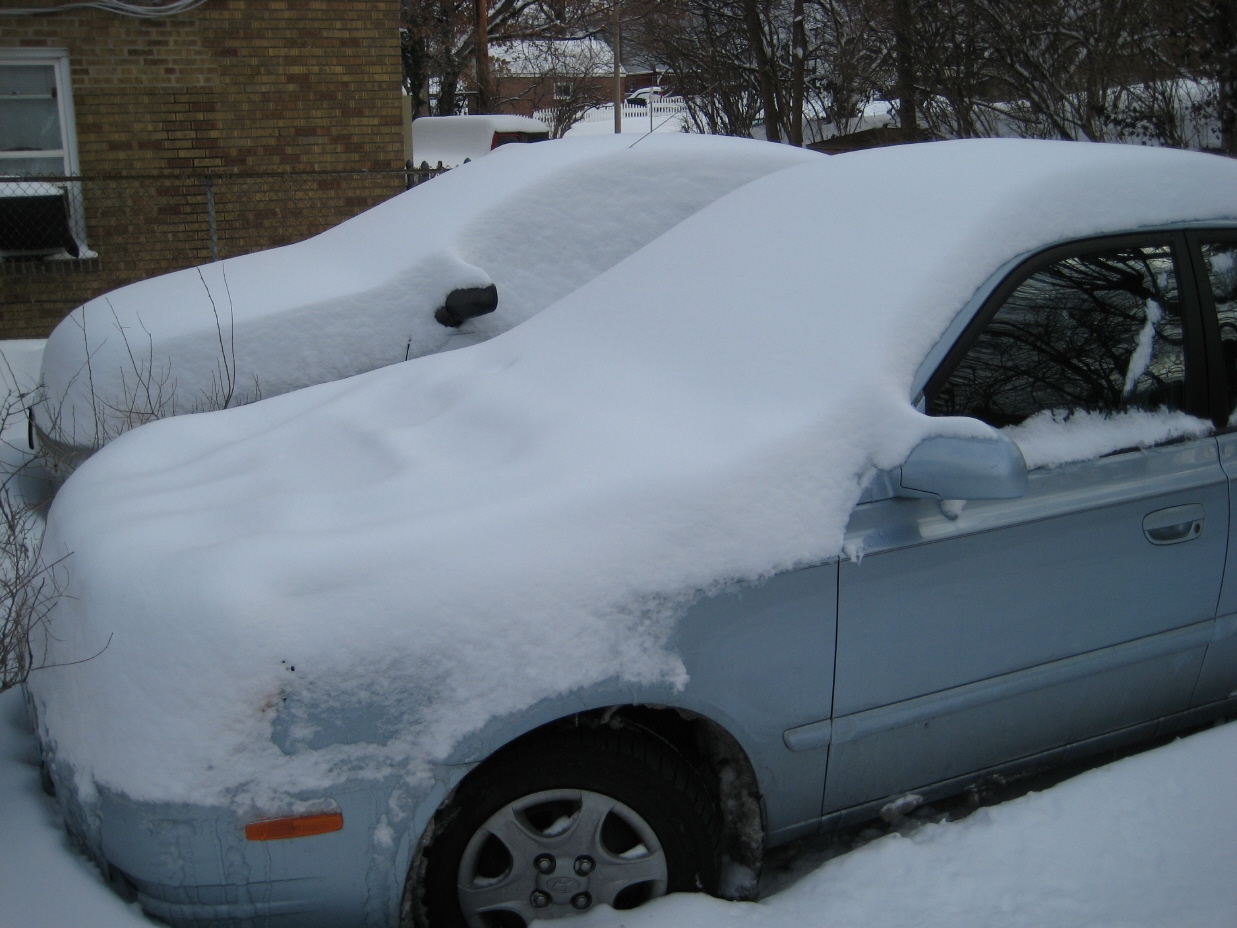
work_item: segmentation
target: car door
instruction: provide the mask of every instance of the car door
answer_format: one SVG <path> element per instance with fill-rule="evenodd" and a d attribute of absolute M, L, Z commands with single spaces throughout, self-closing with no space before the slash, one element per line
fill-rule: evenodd
<path fill-rule="evenodd" d="M 1197 280 L 1208 350 L 1208 365 L 1212 375 L 1213 413 L 1219 426 L 1217 438 L 1221 463 L 1229 480 L 1230 514 L 1237 503 L 1237 228 L 1192 231 L 1188 237 Z M 1234 698 L 1237 688 L 1237 537 L 1237 520 L 1230 518 L 1230 541 L 1219 605 L 1216 631 L 1209 649 L 1190 705 L 1200 707 Z"/>
<path fill-rule="evenodd" d="M 1101 240 L 1052 250 L 1017 269 L 988 301 L 928 382 L 923 403 L 929 415 L 973 416 L 1005 430 L 1022 448 L 1031 469 L 1029 493 L 1021 499 L 958 503 L 890 498 L 859 505 L 848 526 L 847 551 L 854 555 L 840 566 L 834 714 L 824 810 L 828 813 L 1115 732 L 1124 737 L 1154 727 L 1157 718 L 1187 708 L 1213 628 L 1228 536 L 1228 488 L 1210 425 L 1203 336 L 1182 234 Z"/>

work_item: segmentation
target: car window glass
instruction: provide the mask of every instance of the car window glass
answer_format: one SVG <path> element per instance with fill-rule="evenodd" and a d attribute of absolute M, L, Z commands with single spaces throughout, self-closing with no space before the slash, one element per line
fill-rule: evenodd
<path fill-rule="evenodd" d="M 1237 242 L 1202 243 L 1202 253 L 1219 322 L 1228 400 L 1229 425 L 1237 424 Z"/>
<path fill-rule="evenodd" d="M 1180 410 L 1185 401 L 1185 356 L 1181 306 L 1171 245 L 1147 245 L 1071 255 L 1030 274 L 1005 300 L 947 380 L 929 393 L 928 410 L 931 415 L 972 416 L 999 428 L 1018 424 L 1044 411 L 1058 417 L 1084 412 L 1108 416 L 1138 410 Z"/>

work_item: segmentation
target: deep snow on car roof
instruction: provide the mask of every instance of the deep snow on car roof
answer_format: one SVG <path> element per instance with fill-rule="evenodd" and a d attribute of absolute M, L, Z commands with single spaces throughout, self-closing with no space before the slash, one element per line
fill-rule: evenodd
<path fill-rule="evenodd" d="M 84 665 L 49 669 L 30 681 L 56 752 L 85 778 L 148 800 L 272 804 L 282 795 L 362 776 L 421 771 L 487 720 L 606 679 L 681 686 L 686 671 L 665 645 L 679 610 L 696 594 L 835 556 L 866 475 L 901 463 L 917 442 L 931 434 L 991 434 L 978 421 L 925 417 L 908 396 L 917 367 L 964 304 L 995 270 L 1021 254 L 1071 238 L 1173 222 L 1237 217 L 1237 165 L 1219 157 L 1162 150 L 1072 143 L 986 141 L 930 144 L 848 155 L 775 173 L 731 193 L 520 326 L 487 342 L 223 412 L 164 420 L 122 436 L 67 481 L 50 514 L 47 551 L 71 553 L 68 596 L 57 605 L 51 657 L 60 662 L 104 652 Z M 270 739 L 278 701 L 300 706 L 366 706 L 391 718 L 389 741 L 279 750 Z"/>
<path fill-rule="evenodd" d="M 65 318 L 49 339 L 42 370 L 48 399 L 36 412 L 41 429 L 64 444 L 93 448 L 143 420 L 253 400 L 483 340 L 522 322 L 720 196 L 769 172 L 826 156 L 750 140 L 681 135 L 641 139 L 606 138 L 503 147 L 485 158 L 438 177 L 304 242 L 139 281 L 88 302 Z M 433 317 L 450 291 L 497 284 L 498 310 L 455 329 L 442 325 Z"/>

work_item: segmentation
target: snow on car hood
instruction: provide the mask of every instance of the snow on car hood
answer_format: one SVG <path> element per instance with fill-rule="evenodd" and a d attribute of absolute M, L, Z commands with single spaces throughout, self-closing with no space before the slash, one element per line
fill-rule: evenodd
<path fill-rule="evenodd" d="M 141 799 L 267 805 L 282 791 L 322 789 L 349 777 L 420 773 L 488 719 L 606 679 L 682 686 L 685 668 L 665 642 L 689 598 L 728 582 L 751 581 L 835 555 L 866 474 L 898 464 L 929 434 L 991 434 L 972 419 L 930 419 L 914 411 L 908 396 L 917 367 L 956 313 L 996 269 L 1018 255 L 1057 240 L 1178 220 L 1237 217 L 1237 164 L 1217 156 L 1077 143 L 980 141 L 921 145 L 846 155 L 773 174 L 736 190 L 524 324 L 490 341 L 226 411 L 162 420 L 124 435 L 90 460 L 66 483 L 49 514 L 48 551 L 67 553 L 68 596 L 55 609 L 51 657 L 87 661 L 32 676 L 46 741 L 79 775 Z M 346 746 L 315 737 L 312 711 L 279 747 L 271 736 L 282 705 L 353 708 L 384 719 L 384 733 Z"/>
<path fill-rule="evenodd" d="M 217 408 L 341 378 L 422 355 L 475 343 L 517 325 L 714 200 L 756 177 L 824 155 L 746 140 L 681 135 L 640 140 L 610 138 L 504 146 L 485 158 L 429 181 L 307 241 L 140 281 L 88 302 L 64 319 L 49 340 L 42 371 L 48 399 L 37 411 L 39 424 L 52 439 L 93 449 L 133 425 L 169 415 Z M 497 284 L 499 309 L 454 331 L 433 319 L 450 290 Z"/>

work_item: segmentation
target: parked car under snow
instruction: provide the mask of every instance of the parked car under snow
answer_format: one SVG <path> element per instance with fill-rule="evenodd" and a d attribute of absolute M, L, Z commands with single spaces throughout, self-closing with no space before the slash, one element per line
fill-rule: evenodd
<path fill-rule="evenodd" d="M 767 846 L 974 785 L 984 777 L 1074 757 L 1233 712 L 1237 687 L 1237 557 L 1229 501 L 1237 466 L 1237 163 L 1197 153 L 1070 143 L 971 140 L 853 153 L 780 171 L 736 189 L 498 338 L 234 409 L 158 421 L 119 437 L 69 478 L 50 510 L 46 551 L 66 555 L 68 590 L 52 617 L 51 666 L 30 678 L 45 758 L 70 824 L 99 863 L 152 914 L 173 924 L 509 926 L 690 890 L 743 894 Z"/>
<path fill-rule="evenodd" d="M 102 444 L 137 424 L 166 416 L 233 406 L 413 358 L 476 343 L 515 326 L 613 265 L 702 207 L 755 178 L 823 155 L 745 140 L 680 135 L 639 140 L 605 138 L 498 147 L 492 155 L 415 188 L 307 241 L 140 281 L 89 301 L 64 319 L 49 338 L 43 365 L 45 401 L 34 410 L 43 448 L 55 468 L 65 474 Z"/>

